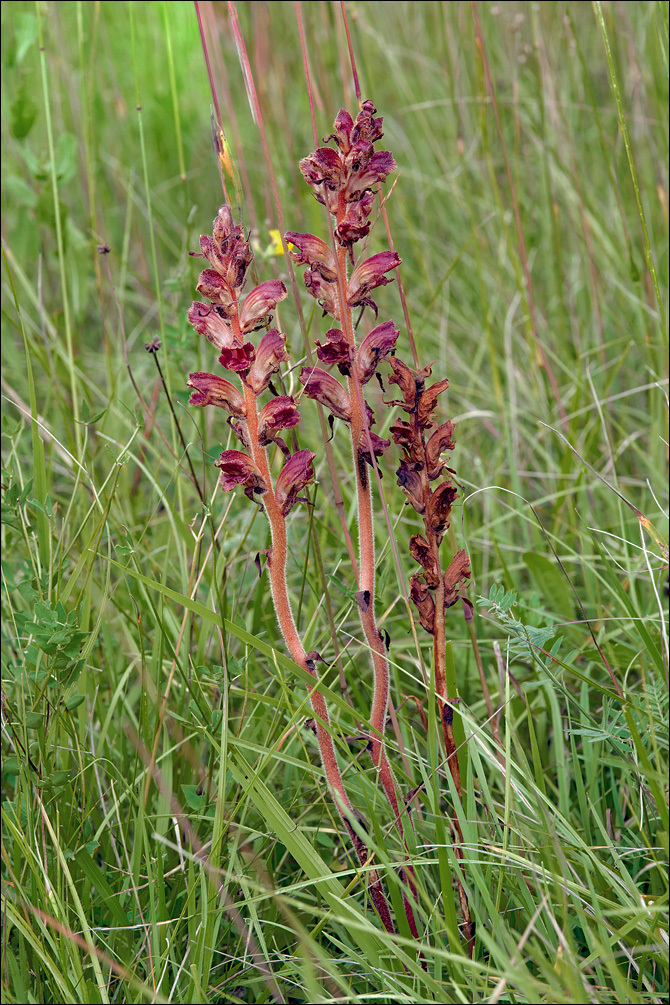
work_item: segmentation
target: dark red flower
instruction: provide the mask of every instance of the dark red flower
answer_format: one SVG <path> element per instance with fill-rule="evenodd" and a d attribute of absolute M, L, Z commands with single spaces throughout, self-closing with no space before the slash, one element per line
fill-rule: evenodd
<path fill-rule="evenodd" d="M 279 370 L 280 363 L 289 359 L 285 349 L 286 338 L 277 328 L 272 328 L 263 335 L 257 348 L 253 364 L 246 378 L 247 383 L 257 396 L 268 387 L 273 375 Z"/>
<path fill-rule="evenodd" d="M 236 450 L 227 450 L 222 452 L 215 464 L 221 471 L 219 482 L 223 491 L 230 491 L 240 484 L 245 486 L 245 493 L 249 495 L 254 492 L 267 492 L 267 485 L 252 460 L 243 452 Z"/>
<path fill-rule="evenodd" d="M 394 281 L 383 274 L 400 265 L 401 261 L 396 252 L 385 251 L 372 256 L 358 264 L 352 273 L 347 288 L 347 301 L 350 307 L 360 304 L 371 290 L 381 285 L 385 285 Z"/>
<path fill-rule="evenodd" d="M 371 226 L 369 219 L 374 203 L 374 194 L 370 191 L 365 191 L 360 198 L 353 202 L 347 203 L 346 211 L 335 230 L 335 237 L 341 245 L 348 247 L 367 236 Z"/>
<path fill-rule="evenodd" d="M 330 194 L 339 192 L 346 184 L 347 178 L 342 158 L 337 150 L 327 147 L 320 147 L 299 162 L 300 170 L 307 183 L 313 190 L 319 202 L 324 203 L 328 198 L 328 208 L 334 213 L 337 208 L 337 200 L 332 198 Z"/>
<path fill-rule="evenodd" d="M 356 373 L 362 384 L 367 383 L 373 376 L 380 360 L 394 353 L 399 331 L 392 321 L 387 321 L 375 327 L 363 340 L 356 353 Z"/>
<path fill-rule="evenodd" d="M 387 151 L 376 151 L 370 158 L 368 162 L 357 171 L 350 174 L 345 187 L 345 198 L 347 202 L 355 200 L 366 190 L 371 188 L 376 184 L 384 182 L 387 176 L 396 169 L 397 165 L 391 153 Z"/>
<path fill-rule="evenodd" d="M 348 393 L 336 379 L 326 372 L 316 367 L 303 367 L 299 376 L 300 383 L 304 385 L 306 394 L 319 402 L 329 409 L 334 416 L 348 422 L 351 420 L 351 405 Z"/>
<path fill-rule="evenodd" d="M 335 258 L 331 249 L 323 240 L 311 234 L 305 234 L 289 231 L 284 236 L 289 245 L 289 255 L 296 264 L 309 266 L 320 273 L 326 281 L 331 282 L 337 279 L 337 266 Z"/>
<path fill-rule="evenodd" d="M 189 400 L 189 404 L 199 406 L 213 405 L 224 408 L 234 416 L 240 418 L 246 415 L 246 406 L 243 396 L 238 389 L 228 381 L 211 373 L 197 372 L 189 375 L 187 385 L 194 389 Z"/>
<path fill-rule="evenodd" d="M 196 290 L 216 305 L 226 318 L 234 317 L 237 312 L 237 305 L 229 285 L 218 272 L 212 269 L 205 269 L 200 275 Z"/>
<path fill-rule="evenodd" d="M 277 430 L 294 427 L 300 420 L 300 412 L 292 396 L 277 396 L 263 406 L 259 414 L 259 436 L 262 440 L 267 430 Z"/>
<path fill-rule="evenodd" d="M 274 309 L 277 303 L 284 299 L 287 295 L 287 289 L 281 281 L 271 280 L 262 283 L 253 289 L 246 297 L 240 310 L 239 319 L 242 333 L 246 334 L 264 324 L 268 313 Z"/>
<path fill-rule="evenodd" d="M 300 450 L 293 454 L 285 464 L 277 479 L 275 489 L 276 499 L 285 517 L 298 499 L 298 494 L 314 477 L 312 462 L 316 455 L 308 450 Z"/>
<path fill-rule="evenodd" d="M 343 331 L 337 329 L 330 329 L 326 334 L 327 341 L 322 343 L 318 340 L 315 341 L 316 349 L 318 358 L 328 366 L 337 365 L 339 371 L 342 375 L 349 376 L 351 372 L 352 350 Z"/>
<path fill-rule="evenodd" d="M 254 360 L 255 356 L 255 348 L 251 342 L 247 342 L 242 345 L 236 344 L 223 348 L 219 357 L 220 364 L 225 368 L 235 372 L 244 373 L 248 371 Z"/>

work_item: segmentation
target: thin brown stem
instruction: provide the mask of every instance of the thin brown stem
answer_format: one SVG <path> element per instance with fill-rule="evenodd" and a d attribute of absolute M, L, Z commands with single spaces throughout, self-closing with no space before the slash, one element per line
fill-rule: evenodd
<path fill-rule="evenodd" d="M 438 702 L 448 764 L 453 780 L 458 799 L 462 799 L 462 786 L 457 746 L 453 729 L 453 702 L 459 699 L 454 695 L 450 698 L 446 670 L 445 586 L 441 571 L 439 550 L 440 536 L 426 514 L 424 521 L 426 536 L 435 568 L 440 570 L 439 580 L 434 590 L 433 648 L 435 689 Z M 417 411 L 411 416 L 416 442 L 421 444 L 423 459 L 420 472 L 424 499 L 427 504 L 431 494 L 424 432 L 419 422 Z M 468 900 L 462 882 L 458 877 L 457 884 L 469 954 L 471 958 L 474 950 L 475 925 L 472 920 Z M 450 821 L 454 838 L 454 851 L 459 862 L 464 860 L 462 829 L 455 810 Z"/>
<path fill-rule="evenodd" d="M 351 419 L 350 426 L 354 467 L 356 475 L 359 544 L 359 615 L 373 663 L 373 698 L 370 713 L 370 740 L 372 761 L 377 770 L 380 783 L 393 812 L 397 827 L 407 852 L 401 808 L 398 796 L 398 785 L 385 749 L 384 735 L 389 698 L 389 669 L 382 638 L 376 623 L 374 610 L 375 588 L 375 561 L 372 494 L 365 461 L 359 457 L 359 444 L 366 439 L 370 455 L 374 463 L 374 452 L 360 383 L 354 367 L 348 381 L 351 406 Z M 336 254 L 340 308 L 340 319 L 353 354 L 355 343 L 352 313 L 346 302 L 347 270 L 346 248 L 339 246 L 335 249 Z M 418 932 L 412 904 L 403 893 L 406 914 L 411 933 L 417 939 Z M 408 859 L 405 871 L 413 897 L 416 901 L 416 886 L 413 868 Z M 344 197 L 340 195 L 337 221 L 345 212 Z"/>

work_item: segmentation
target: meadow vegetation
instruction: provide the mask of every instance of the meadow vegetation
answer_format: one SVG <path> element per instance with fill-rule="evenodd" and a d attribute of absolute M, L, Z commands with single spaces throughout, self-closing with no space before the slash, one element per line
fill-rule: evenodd
<path fill-rule="evenodd" d="M 6 1002 L 356 1002 L 657 1003 L 668 999 L 668 296 L 668 6 L 660 3 L 500 3 L 366 2 L 336 3 L 17 3 L 2 5 L 2 981 Z M 297 166 L 316 144 L 327 137 L 340 108 L 359 113 L 345 28 L 349 28 L 362 97 L 373 100 L 398 169 L 387 177 L 364 254 L 399 253 L 401 280 L 374 290 L 380 321 L 394 319 L 397 357 L 433 364 L 432 381 L 450 380 L 434 404 L 437 421 L 455 423 L 448 461 L 457 493 L 441 550 L 443 566 L 466 551 L 471 573 L 467 590 L 446 612 L 445 676 L 460 780 L 451 769 L 432 638 L 409 599 L 420 519 L 395 481 L 404 454 L 394 442 L 376 461 L 382 481 L 373 478 L 376 590 L 372 619 L 387 642 L 391 700 L 383 740 L 370 727 L 374 648 L 351 558 L 356 558 L 361 478 L 345 421 L 324 422 L 300 372 L 329 326 L 280 243 L 284 231 L 328 237 L 327 217 Z M 313 473 L 286 511 L 286 586 L 303 651 L 287 649 L 270 597 L 271 526 L 259 506 L 218 487 L 217 458 L 241 446 L 221 409 L 189 406 L 188 375 L 216 370 L 216 352 L 187 322 L 202 264 L 191 257 L 224 201 L 221 182 L 254 253 L 247 289 L 270 281 L 289 290 L 271 306 L 290 355 L 274 378 L 279 395 L 302 397 L 300 425 L 289 426 L 290 447 L 313 455 Z M 388 356 L 365 389 L 382 438 L 404 417 Z M 324 742 L 365 825 L 337 811 Z M 315 672 L 330 716 L 315 723 L 309 695 Z M 374 893 L 377 876 L 393 919 L 390 929 Z M 249 64 L 232 34 L 229 6 L 238 20 Z M 407 804 L 401 829 L 392 810 L 395 790 Z M 306 86 L 299 26 L 303 29 L 311 89 Z M 279 471 L 282 451 L 271 443 L 270 462 Z M 377 323 L 368 309 L 358 339 Z M 383 783 L 386 754 L 396 781 Z"/>

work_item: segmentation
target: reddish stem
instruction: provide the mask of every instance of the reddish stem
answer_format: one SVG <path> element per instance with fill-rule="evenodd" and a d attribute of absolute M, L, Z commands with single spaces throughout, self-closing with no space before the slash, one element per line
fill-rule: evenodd
<path fill-rule="evenodd" d="M 366 869 L 370 862 L 367 847 L 352 825 L 352 819 L 360 820 L 347 794 L 337 760 L 335 746 L 329 729 L 330 721 L 326 700 L 317 688 L 318 676 L 307 656 L 295 624 L 289 598 L 286 580 L 287 538 L 285 517 L 275 495 L 266 448 L 259 443 L 259 433 L 257 399 L 252 389 L 245 382 L 244 387 L 247 426 L 252 458 L 268 489 L 263 495 L 263 504 L 271 527 L 272 545 L 268 561 L 268 565 L 273 603 L 282 634 L 293 660 L 315 679 L 315 686 L 309 689 L 310 702 L 316 718 L 316 735 L 325 775 L 341 818 L 349 834 L 362 867 Z M 394 929 L 388 905 L 377 871 L 371 870 L 369 876 L 370 895 L 386 930 L 393 934 Z M 231 323 L 236 338 L 243 341 L 238 318 L 233 316 Z"/>
<path fill-rule="evenodd" d="M 370 739 L 372 759 L 384 792 L 394 813 L 395 821 L 407 852 L 397 783 L 384 746 L 384 734 L 389 698 L 389 670 L 382 638 L 376 623 L 374 610 L 375 588 L 375 562 L 372 495 L 365 461 L 359 458 L 358 448 L 361 441 L 366 439 L 371 459 L 374 455 L 361 387 L 354 365 L 348 384 L 351 406 L 351 433 L 354 467 L 356 474 L 359 546 L 359 592 L 369 600 L 359 605 L 359 614 L 364 633 L 372 656 L 374 684 L 370 716 L 371 734 Z M 345 247 L 338 246 L 335 250 L 338 271 L 339 315 L 353 355 L 355 342 L 352 314 L 347 304 L 347 257 Z M 413 937 L 418 938 L 418 931 L 412 905 L 405 894 L 403 896 L 408 923 Z M 413 897 L 416 901 L 416 886 L 413 867 L 408 862 L 405 871 Z M 346 210 L 343 193 L 339 195 L 337 219 L 338 225 Z"/>

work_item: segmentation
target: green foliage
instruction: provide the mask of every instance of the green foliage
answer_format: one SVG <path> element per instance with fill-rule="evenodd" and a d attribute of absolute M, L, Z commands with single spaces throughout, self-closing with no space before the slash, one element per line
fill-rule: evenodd
<path fill-rule="evenodd" d="M 217 491 L 213 458 L 232 444 L 227 424 L 187 405 L 186 374 L 215 367 L 211 347 L 195 338 L 185 319 L 199 269 L 191 257 L 223 198 L 211 137 L 209 83 L 192 4 L 19 3 L 2 5 L 3 278 L 2 283 L 2 841 L 3 998 L 10 1002 L 553 1002 L 652 1003 L 667 1001 L 668 712 L 667 557 L 667 5 L 475 4 L 484 46 L 479 44 L 471 4 L 400 3 L 346 4 L 362 90 L 384 116 L 384 141 L 400 166 L 387 208 L 420 357 L 451 381 L 446 406 L 457 423 L 453 458 L 461 501 L 443 549 L 467 547 L 473 567 L 473 636 L 458 604 L 446 622 L 460 700 L 455 721 L 467 745 L 461 803 L 453 787 L 427 692 L 431 640 L 413 636 L 404 599 L 415 515 L 395 489 L 396 455 L 385 458 L 383 484 L 401 567 L 380 517 L 377 544 L 379 621 L 390 637 L 395 720 L 386 737 L 404 792 L 414 792 L 410 849 L 418 883 L 423 957 L 406 933 L 388 937 L 372 910 L 325 784 L 309 719 L 308 678 L 286 655 L 268 597 L 265 517 Z M 402 902 L 397 867 L 405 855 L 363 747 L 371 684 L 350 566 L 316 415 L 305 402 L 298 441 L 318 454 L 314 504 L 291 513 L 289 580 L 303 638 L 327 660 L 319 665 L 341 763 L 392 901 Z M 286 229 L 324 234 L 324 216 L 299 176 L 298 162 L 314 145 L 293 3 L 239 3 Z M 272 232 L 281 229 L 265 157 L 223 5 L 201 5 L 224 126 L 261 280 L 290 278 Z M 339 5 L 302 3 L 318 136 L 327 137 L 340 104 L 356 110 Z M 356 500 L 347 436 L 336 426 L 332 439 L 344 514 L 350 523 Z M 478 926 L 472 961 L 460 933 L 455 877 L 462 876 Z M 304 353 L 296 305 L 286 300 L 277 315 L 296 365 Z M 202 495 L 197 492 L 154 359 L 143 347 L 158 334 L 158 358 Z M 378 434 L 389 436 L 388 393 L 371 384 Z M 379 290 L 380 314 L 401 320 L 397 284 Z M 319 310 L 302 298 L 310 339 L 324 336 Z M 465 859 L 456 858 L 448 820 L 455 812 L 462 827 Z M 383 222 L 371 234 L 369 254 L 386 248 Z M 284 368 L 281 392 L 295 392 L 297 370 Z M 404 326 L 398 355 L 411 357 Z"/>

